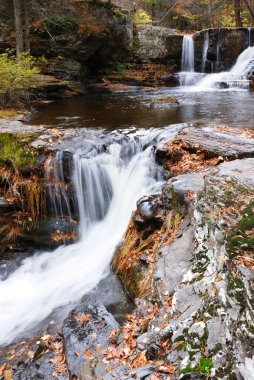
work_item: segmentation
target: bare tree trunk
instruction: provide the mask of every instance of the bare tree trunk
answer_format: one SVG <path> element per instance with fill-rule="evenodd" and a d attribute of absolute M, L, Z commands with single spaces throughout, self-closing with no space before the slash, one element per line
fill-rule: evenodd
<path fill-rule="evenodd" d="M 156 7 L 155 0 L 153 0 L 152 5 L 152 22 L 155 23 L 156 19 Z"/>
<path fill-rule="evenodd" d="M 16 40 L 16 53 L 18 57 L 23 50 L 24 52 L 24 45 L 23 26 L 22 7 L 22 0 L 13 0 L 14 12 L 15 20 Z"/>
<path fill-rule="evenodd" d="M 235 14 L 235 19 L 236 27 L 241 27 L 243 26 L 241 18 L 241 7 L 240 0 L 234 0 Z"/>
<path fill-rule="evenodd" d="M 254 12 L 251 6 L 247 0 L 244 0 L 244 2 L 247 8 L 251 18 L 252 22 L 254 22 Z"/>
<path fill-rule="evenodd" d="M 28 4 L 28 0 L 24 0 L 24 40 L 25 50 L 28 51 L 30 50 L 29 30 L 29 17 Z"/>

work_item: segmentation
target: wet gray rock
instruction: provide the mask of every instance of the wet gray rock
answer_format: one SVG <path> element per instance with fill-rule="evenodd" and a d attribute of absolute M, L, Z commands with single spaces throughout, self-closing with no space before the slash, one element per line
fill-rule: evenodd
<path fill-rule="evenodd" d="M 191 249 L 193 240 L 193 236 L 192 227 L 188 216 L 186 220 L 182 225 L 181 232 L 181 236 L 175 239 L 171 245 L 164 245 L 161 250 L 156 264 L 156 271 L 154 277 L 157 283 L 157 287 L 161 287 L 160 293 L 167 293 L 172 294 L 177 288 L 183 279 L 184 276 L 190 268 L 192 256 L 192 251 Z"/>
<path fill-rule="evenodd" d="M 162 217 L 162 209 L 161 196 L 159 195 L 148 195 L 150 196 L 145 196 L 140 199 L 137 203 L 137 209 L 139 213 L 144 219 L 148 220 L 157 219 Z"/>
<path fill-rule="evenodd" d="M 144 380 L 150 375 L 154 372 L 155 372 L 156 366 L 155 366 L 151 364 L 146 364 L 148 365 L 143 366 L 129 372 L 130 379 L 134 377 L 135 379 Z"/>
<path fill-rule="evenodd" d="M 137 203 L 137 211 L 138 211 L 134 217 L 134 222 L 137 229 L 139 231 L 151 229 L 151 231 L 161 227 L 163 223 L 163 212 L 161 198 L 161 194 L 157 195 L 151 195 L 142 197 Z"/>
<path fill-rule="evenodd" d="M 150 108 L 157 107 L 164 106 L 162 107 L 169 106 L 178 106 L 180 104 L 178 100 L 174 97 L 170 96 L 165 96 L 163 97 L 158 97 L 154 98 L 152 102 L 151 103 Z"/>
<path fill-rule="evenodd" d="M 31 146 L 34 148 L 48 147 L 49 145 L 49 143 L 45 141 L 41 140 L 37 140 L 33 142 L 32 141 Z"/>
<path fill-rule="evenodd" d="M 79 377 L 81 373 L 90 374 L 91 372 L 91 376 L 101 376 L 105 371 L 105 367 L 102 363 L 97 366 L 94 373 L 93 366 L 93 362 L 96 357 L 100 356 L 100 352 L 108 346 L 110 333 L 111 330 L 119 327 L 117 322 L 104 306 L 80 305 L 72 311 L 63 324 L 63 336 L 65 344 L 66 358 L 69 368 L 70 374 Z M 91 319 L 85 323 L 80 322 L 76 316 L 88 315 Z M 86 350 L 90 350 L 92 356 L 86 359 L 82 356 Z M 98 346 L 98 350 L 93 349 Z M 87 377 L 80 377 L 84 379 Z"/>
<path fill-rule="evenodd" d="M 200 149 L 204 150 L 209 155 L 220 155 L 226 157 L 230 159 L 241 158 L 254 157 L 254 138 L 249 138 L 242 133 L 242 132 L 238 130 L 233 133 L 232 134 L 232 130 L 221 129 L 209 127 L 199 128 L 195 128 L 191 127 L 183 130 L 178 136 L 185 142 L 189 144 L 190 148 L 194 148 L 195 150 Z"/>
<path fill-rule="evenodd" d="M 166 208 L 169 208 L 172 198 L 172 192 L 177 198 L 178 202 L 182 203 L 186 202 L 186 197 L 189 192 L 196 193 L 203 189 L 204 185 L 203 173 L 188 173 L 186 174 L 180 175 L 169 180 L 164 186 L 162 191 L 162 195 L 163 203 Z"/>
<path fill-rule="evenodd" d="M 219 177 L 232 178 L 236 180 L 240 183 L 244 185 L 249 187 L 254 188 L 254 158 L 248 158 L 250 159 L 237 160 L 219 165 L 218 169 L 218 173 Z"/>

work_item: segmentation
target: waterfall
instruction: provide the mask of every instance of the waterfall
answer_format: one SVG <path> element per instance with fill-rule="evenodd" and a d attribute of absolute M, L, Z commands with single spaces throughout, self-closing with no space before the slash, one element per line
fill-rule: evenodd
<path fill-rule="evenodd" d="M 194 81 L 196 76 L 194 68 L 195 63 L 195 59 L 194 44 L 193 37 L 190 35 L 185 35 L 183 39 L 182 50 L 181 68 L 181 72 L 179 73 L 180 83 L 181 86 L 188 86 L 192 85 Z"/>
<path fill-rule="evenodd" d="M 216 54 L 216 58 L 215 69 L 217 73 L 220 69 L 221 64 L 220 59 L 221 39 L 221 30 L 219 27 L 218 31 L 217 42 Z"/>
<path fill-rule="evenodd" d="M 162 170 L 156 164 L 154 158 L 154 144 L 164 142 L 172 138 L 183 125 L 161 129 L 139 130 L 105 133 L 101 131 L 92 133 L 85 139 L 77 138 L 78 147 L 73 147 L 74 154 L 72 168 L 72 175 L 80 222 L 80 240 L 74 244 L 57 248 L 54 252 L 40 252 L 23 260 L 22 264 L 13 272 L 6 277 L 0 278 L 0 344 L 6 344 L 16 339 L 26 336 L 31 328 L 38 329 L 38 324 L 50 316 L 55 309 L 78 301 L 83 295 L 91 290 L 106 274 L 116 246 L 122 238 L 132 212 L 135 208 L 136 201 L 144 194 L 160 190 L 163 180 Z M 65 189 L 66 181 L 63 170 L 63 154 L 59 151 L 52 160 L 45 165 L 45 176 L 48 183 L 53 180 L 57 184 L 52 183 L 52 189 L 48 190 L 55 207 L 56 214 L 70 211 Z M 74 145 L 74 141 L 69 141 L 69 146 Z"/>
<path fill-rule="evenodd" d="M 206 30 L 204 37 L 203 53 L 202 56 L 202 63 L 201 72 L 204 73 L 205 73 L 206 69 L 207 56 L 209 45 L 209 30 Z"/>
<path fill-rule="evenodd" d="M 181 70 L 183 72 L 194 72 L 194 43 L 193 39 L 191 35 L 185 35 L 183 39 L 182 53 Z"/>
<path fill-rule="evenodd" d="M 249 47 L 243 51 L 239 56 L 236 63 L 229 72 L 224 72 L 213 74 L 208 75 L 199 81 L 196 86 L 197 89 L 222 88 L 227 88 L 234 87 L 245 88 L 245 89 L 249 88 L 249 77 L 252 73 L 254 69 L 254 47 Z"/>
<path fill-rule="evenodd" d="M 248 45 L 250 48 L 251 44 L 251 29 L 249 26 L 248 31 Z"/>
<path fill-rule="evenodd" d="M 63 152 L 59 150 L 54 157 L 50 157 L 46 160 L 45 165 L 45 178 L 49 207 L 48 213 L 53 215 L 57 218 L 62 218 L 66 215 L 71 219 L 71 212 L 70 201 L 66 191 L 66 185 L 63 172 Z"/>

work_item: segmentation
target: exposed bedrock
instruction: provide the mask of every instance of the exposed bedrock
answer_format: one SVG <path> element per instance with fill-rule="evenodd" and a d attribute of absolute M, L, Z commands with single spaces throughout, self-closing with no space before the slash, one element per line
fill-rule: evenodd
<path fill-rule="evenodd" d="M 126 233 L 126 240 L 116 253 L 113 264 L 128 290 L 132 293 L 135 284 L 136 297 L 149 298 L 153 304 L 160 305 L 159 310 L 150 321 L 145 332 L 137 337 L 137 349 L 141 352 L 146 352 L 148 363 L 153 362 L 153 357 L 163 359 L 165 364 L 174 366 L 175 370 L 170 379 L 189 378 L 200 379 L 210 375 L 211 379 L 238 379 L 242 376 L 247 376 L 248 370 L 253 364 L 253 287 L 254 273 L 253 240 L 254 217 L 253 210 L 254 188 L 254 158 L 235 159 L 238 155 L 242 157 L 253 155 L 253 137 L 234 135 L 235 146 L 230 150 L 228 143 L 234 136 L 229 137 L 229 131 L 211 131 L 210 142 L 213 141 L 213 148 L 205 137 L 206 129 L 196 132 L 203 138 L 194 144 L 192 140 L 195 134 L 191 128 L 184 131 L 177 137 L 186 143 L 182 149 L 190 150 L 194 160 L 200 160 L 200 156 L 195 156 L 199 150 L 203 155 L 203 160 L 220 155 L 225 162 L 204 167 L 204 172 L 189 172 L 194 168 L 189 162 L 189 170 L 178 164 L 183 160 L 187 163 L 185 156 L 178 156 L 171 165 L 178 166 L 178 176 L 169 179 L 163 188 L 160 200 L 164 221 L 163 226 L 157 227 L 157 233 L 151 232 L 152 243 L 147 247 L 147 236 L 143 237 L 143 230 L 137 235 L 131 222 Z M 170 339 L 170 347 L 164 355 L 158 349 L 165 340 Z M 132 273 L 132 283 L 128 282 L 121 266 L 124 262 L 126 272 Z M 171 157 L 172 146 L 169 142 L 168 148 L 168 161 Z M 247 145 L 244 153 L 241 139 L 246 138 Z M 159 369 L 155 366 L 152 374 L 159 375 Z M 136 300 L 137 310 L 142 306 Z M 133 215 L 134 222 L 137 214 Z"/>

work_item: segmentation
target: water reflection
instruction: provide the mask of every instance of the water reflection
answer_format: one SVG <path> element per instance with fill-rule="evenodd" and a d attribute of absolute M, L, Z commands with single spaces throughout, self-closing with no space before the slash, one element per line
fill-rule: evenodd
<path fill-rule="evenodd" d="M 188 89 L 175 88 L 154 91 L 120 92 L 112 94 L 94 94 L 76 98 L 62 100 L 54 103 L 41 106 L 33 112 L 29 123 L 51 125 L 63 127 L 74 127 L 105 128 L 113 129 L 133 126 L 140 127 L 161 127 L 167 125 L 181 123 L 190 123 L 198 125 L 206 125 L 227 124 L 233 127 L 242 128 L 254 128 L 254 110 L 253 105 L 254 97 L 254 93 L 242 90 L 237 91 L 229 90 L 203 92 L 195 92 Z M 150 107 L 152 100 L 156 97 L 163 97 L 165 96 L 175 96 L 180 104 L 179 106 L 165 105 L 155 108 Z"/>

